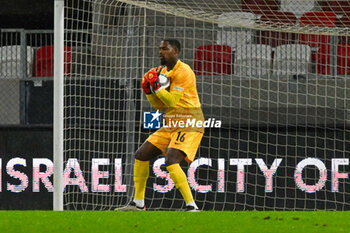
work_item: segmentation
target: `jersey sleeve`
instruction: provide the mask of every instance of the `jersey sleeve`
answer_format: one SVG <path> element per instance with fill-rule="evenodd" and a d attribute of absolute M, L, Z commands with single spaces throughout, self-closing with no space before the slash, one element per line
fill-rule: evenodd
<path fill-rule="evenodd" d="M 162 110 L 164 106 L 164 103 L 154 94 L 148 94 L 150 95 L 146 95 L 148 102 L 157 110 Z"/>
<path fill-rule="evenodd" d="M 183 95 L 183 92 L 168 92 L 167 90 L 163 89 L 162 89 L 156 93 L 158 98 L 168 107 L 175 107 Z"/>

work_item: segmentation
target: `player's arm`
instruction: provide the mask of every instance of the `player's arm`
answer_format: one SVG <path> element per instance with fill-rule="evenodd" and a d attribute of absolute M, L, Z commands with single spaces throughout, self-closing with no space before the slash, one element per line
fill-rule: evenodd
<path fill-rule="evenodd" d="M 166 88 L 161 87 L 158 81 L 158 77 L 154 77 L 154 78 L 148 80 L 155 93 L 155 94 L 160 101 L 167 107 L 175 107 L 183 95 L 183 88 L 181 87 L 174 86 L 172 90 L 170 92 L 165 89 Z"/>
<path fill-rule="evenodd" d="M 165 104 L 165 106 L 170 107 L 175 107 L 183 95 L 183 91 L 179 91 L 177 90 L 168 92 L 168 91 L 164 89 L 160 89 L 160 90 L 156 92 L 157 98 L 158 98 L 162 101 L 161 102 Z"/>
<path fill-rule="evenodd" d="M 158 110 L 162 110 L 164 107 L 164 103 L 154 94 L 149 94 L 147 95 L 146 96 L 146 97 L 149 102 L 154 108 L 154 109 Z"/>

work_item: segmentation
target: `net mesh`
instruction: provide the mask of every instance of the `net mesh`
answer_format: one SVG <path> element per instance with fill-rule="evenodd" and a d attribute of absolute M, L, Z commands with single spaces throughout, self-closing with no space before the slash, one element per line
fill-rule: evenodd
<path fill-rule="evenodd" d="M 346 170 L 349 163 L 348 97 L 350 84 L 348 80 L 350 59 L 348 55 L 349 1 L 304 1 L 306 7 L 301 7 L 298 0 L 281 1 L 267 0 L 186 0 L 117 1 L 111 0 L 72 0 L 65 3 L 65 45 L 71 48 L 70 74 L 65 77 L 65 127 L 64 132 L 65 180 L 64 209 L 82 209 L 105 210 L 123 206 L 131 200 L 133 193 L 133 163 L 135 151 L 153 131 L 143 128 L 143 113 L 152 109 L 141 91 L 140 82 L 142 76 L 149 69 L 159 65 L 158 46 L 163 38 L 176 38 L 182 43 L 181 60 L 191 66 L 196 73 L 197 87 L 205 118 L 214 118 L 222 121 L 221 129 L 207 129 L 194 162 L 190 164 L 181 164 L 186 173 L 196 201 L 202 210 L 307 210 L 324 209 L 349 210 L 349 195 L 345 192 L 349 187 Z M 151 210 L 168 209 L 181 209 L 184 205 L 183 199 L 171 180 L 164 166 L 164 156 L 151 161 L 151 170 L 146 191 L 146 206 Z"/>

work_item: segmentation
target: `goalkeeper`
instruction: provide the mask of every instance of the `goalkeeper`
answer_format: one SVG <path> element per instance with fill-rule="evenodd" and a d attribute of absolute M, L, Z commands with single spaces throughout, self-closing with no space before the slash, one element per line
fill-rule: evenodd
<path fill-rule="evenodd" d="M 147 139 L 136 152 L 135 156 L 134 171 L 134 176 L 135 192 L 133 201 L 127 206 L 117 210 L 145 210 L 145 204 L 144 200 L 145 196 L 146 184 L 149 174 L 149 160 L 160 155 L 165 155 L 165 165 L 176 187 L 181 193 L 186 203 L 186 211 L 195 212 L 199 211 L 191 192 L 185 173 L 179 165 L 181 161 L 185 160 L 189 163 L 193 161 L 204 132 L 203 128 L 187 127 L 176 123 L 176 126 L 171 127 L 163 127 L 148 137 Z M 153 68 L 145 74 L 142 81 L 142 88 L 148 100 L 156 110 L 161 110 L 165 107 L 166 122 L 173 123 L 177 121 L 196 120 L 204 120 L 200 102 L 197 91 L 195 74 L 190 66 L 179 60 L 179 55 L 181 48 L 180 42 L 175 39 L 165 39 L 160 43 L 159 50 L 160 62 L 163 67 Z M 160 85 L 158 77 L 160 73 L 165 76 L 170 80 L 170 84 L 169 88 L 165 88 Z"/>

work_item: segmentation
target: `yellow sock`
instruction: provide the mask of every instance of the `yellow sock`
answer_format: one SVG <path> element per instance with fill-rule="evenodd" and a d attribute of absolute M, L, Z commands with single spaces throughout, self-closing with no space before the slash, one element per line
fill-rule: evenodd
<path fill-rule="evenodd" d="M 186 204 L 194 202 L 193 196 L 188 183 L 187 180 L 187 178 L 185 174 L 179 164 L 177 163 L 178 164 L 174 164 L 167 167 L 167 169 L 169 172 L 171 177 L 175 184 L 176 188 L 178 188 L 182 195 L 186 203 Z"/>
<path fill-rule="evenodd" d="M 135 159 L 134 168 L 134 178 L 135 192 L 134 199 L 139 200 L 144 200 L 147 180 L 149 176 L 149 161 L 143 161 Z"/>

